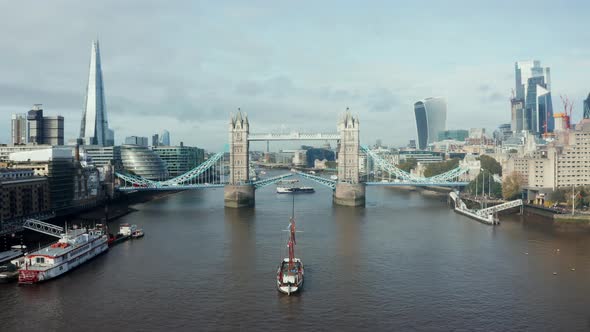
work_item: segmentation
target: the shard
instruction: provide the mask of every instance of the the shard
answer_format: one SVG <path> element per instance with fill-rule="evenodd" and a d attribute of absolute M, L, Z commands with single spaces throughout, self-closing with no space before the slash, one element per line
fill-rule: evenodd
<path fill-rule="evenodd" d="M 92 48 L 87 89 L 86 93 L 85 110 L 81 121 L 80 138 L 82 138 L 85 145 L 114 146 L 114 131 L 108 128 L 108 122 L 107 118 L 101 64 L 99 44 L 98 40 L 92 42 Z"/>

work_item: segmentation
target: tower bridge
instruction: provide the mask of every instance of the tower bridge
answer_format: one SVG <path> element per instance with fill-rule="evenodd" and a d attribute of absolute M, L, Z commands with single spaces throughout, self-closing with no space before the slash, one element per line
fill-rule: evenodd
<path fill-rule="evenodd" d="M 239 208 L 255 206 L 255 190 L 277 182 L 287 177 L 295 175 L 306 178 L 333 189 L 333 202 L 338 205 L 355 206 L 365 206 L 365 186 L 435 186 L 458 187 L 467 185 L 458 178 L 468 170 L 458 167 L 450 171 L 428 178 L 422 177 L 403 171 L 382 158 L 368 147 L 359 145 L 360 124 L 358 117 L 352 115 L 348 110 L 341 115 L 337 123 L 337 131 L 333 133 L 303 133 L 299 132 L 283 133 L 251 133 L 248 115 L 240 111 L 236 114 L 230 116 L 229 131 L 229 144 L 226 151 L 217 153 L 200 165 L 182 175 L 163 181 L 149 180 L 130 173 L 115 173 L 122 185 L 118 187 L 118 191 L 180 190 L 195 189 L 224 188 L 224 202 L 227 207 Z M 337 140 L 337 180 L 300 172 L 292 172 L 267 179 L 256 179 L 249 158 L 251 141 L 296 141 L 298 140 Z M 363 154 L 376 168 L 391 175 L 395 178 L 393 182 L 361 182 L 359 159 Z M 230 171 L 226 173 L 226 164 Z M 229 161 L 225 156 L 229 153 Z"/>

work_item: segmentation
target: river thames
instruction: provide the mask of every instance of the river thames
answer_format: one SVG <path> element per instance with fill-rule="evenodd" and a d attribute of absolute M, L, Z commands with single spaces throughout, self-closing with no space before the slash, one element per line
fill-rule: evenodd
<path fill-rule="evenodd" d="M 444 198 L 423 196 L 419 193 L 386 188 L 368 187 L 366 208 L 333 207 L 330 189 L 316 186 L 316 193 L 296 196 L 295 212 L 299 231 L 296 252 L 307 266 L 303 293 L 289 297 L 276 291 L 276 267 L 285 253 L 286 228 L 291 211 L 291 196 L 276 195 L 273 185 L 256 192 L 256 209 L 235 210 L 223 208 L 223 189 L 183 192 L 134 206 L 138 211 L 121 218 L 115 223 L 135 223 L 144 228 L 147 236 L 114 247 L 106 254 L 55 280 L 34 286 L 0 285 L 0 320 L 3 331 L 123 331 L 203 330 L 308 331 L 336 330 L 435 331 L 582 331 L 590 329 L 590 236 L 586 234 L 563 233 L 516 215 L 501 217 L 502 224 L 494 228 L 456 214 L 448 208 Z"/>

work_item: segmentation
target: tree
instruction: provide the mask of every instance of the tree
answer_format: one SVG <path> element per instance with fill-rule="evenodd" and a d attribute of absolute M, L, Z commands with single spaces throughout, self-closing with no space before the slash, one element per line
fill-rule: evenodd
<path fill-rule="evenodd" d="M 551 191 L 550 197 L 551 201 L 555 202 L 556 203 L 563 202 L 567 202 L 568 198 L 567 197 L 566 191 L 563 189 L 557 189 L 552 192 Z"/>
<path fill-rule="evenodd" d="M 472 195 L 482 195 L 482 193 L 486 195 L 490 194 L 491 197 L 502 197 L 502 191 L 503 185 L 493 180 L 493 176 L 491 176 L 489 171 L 481 171 L 475 179 L 468 184 L 468 189 Z"/>
<path fill-rule="evenodd" d="M 417 166 L 417 160 L 414 158 L 409 158 L 402 162 L 396 167 L 406 172 L 409 172 Z"/>
<path fill-rule="evenodd" d="M 431 163 L 426 165 L 424 172 L 424 177 L 430 177 L 447 172 L 457 167 L 459 163 L 459 159 L 451 159 L 449 160 L 437 163 Z"/>
<path fill-rule="evenodd" d="M 522 180 L 520 176 L 517 172 L 513 172 L 508 176 L 505 179 L 502 184 L 502 195 L 504 199 L 508 200 L 517 199 L 521 194 L 522 184 Z"/>
<path fill-rule="evenodd" d="M 491 157 L 486 155 L 481 155 L 479 158 L 481 164 L 481 168 L 490 172 L 494 174 L 502 175 L 502 168 L 501 164 Z"/>

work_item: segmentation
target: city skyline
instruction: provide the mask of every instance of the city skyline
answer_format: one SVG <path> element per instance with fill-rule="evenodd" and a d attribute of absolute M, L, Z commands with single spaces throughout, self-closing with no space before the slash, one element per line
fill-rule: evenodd
<path fill-rule="evenodd" d="M 414 124 L 413 105 L 415 101 L 431 95 L 446 96 L 448 103 L 447 129 L 484 127 L 491 131 L 500 124 L 510 122 L 510 91 L 514 85 L 513 65 L 515 61 L 538 59 L 552 69 L 553 108 L 559 110 L 561 106 L 555 96 L 566 93 L 574 103 L 574 123 L 582 117 L 582 101 L 588 94 L 584 74 L 579 68 L 587 67 L 590 50 L 583 42 L 588 33 L 583 25 L 583 14 L 590 5 L 581 1 L 571 1 L 568 10 L 558 6 L 554 11 L 546 11 L 544 6 L 529 6 L 525 3 L 484 5 L 456 1 L 443 4 L 432 2 L 429 6 L 437 15 L 425 13 L 414 4 L 370 4 L 366 7 L 344 6 L 337 17 L 332 15 L 332 3 L 316 4 L 310 13 L 303 4 L 194 4 L 178 6 L 105 3 L 104 8 L 67 4 L 10 4 L 11 9 L 3 12 L 30 12 L 30 6 L 35 6 L 34 18 L 44 21 L 71 21 L 79 28 L 75 33 L 50 25 L 41 31 L 17 19 L 15 15 L 0 15 L 11 28 L 1 48 L 6 57 L 0 66 L 3 96 L 0 111 L 7 116 L 0 126 L 5 134 L 0 139 L 4 144 L 10 141 L 10 114 L 25 112 L 33 103 L 41 103 L 65 117 L 66 139 L 77 138 L 84 102 L 84 90 L 88 65 L 87 44 L 98 35 L 101 40 L 110 123 L 117 135 L 118 144 L 128 135 L 148 136 L 163 127 L 172 129 L 175 140 L 217 151 L 227 139 L 226 125 L 229 114 L 241 106 L 257 124 L 252 132 L 263 132 L 287 128 L 315 131 L 332 131 L 336 129 L 333 117 L 348 107 L 363 120 L 362 142 L 381 138 L 385 144 L 404 145 L 416 135 Z M 525 9 L 549 25 L 536 25 L 537 33 L 526 38 L 516 37 L 514 31 L 528 28 L 523 24 L 500 26 L 496 22 L 519 21 L 520 13 Z M 426 15 L 430 23 L 428 28 L 415 27 L 412 17 Z M 140 14 L 145 18 L 134 27 L 127 27 L 128 18 Z M 36 44 L 20 43 L 34 33 Z M 294 30 L 302 20 L 306 25 Z"/>

